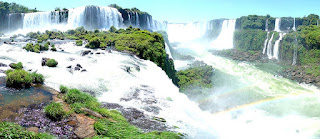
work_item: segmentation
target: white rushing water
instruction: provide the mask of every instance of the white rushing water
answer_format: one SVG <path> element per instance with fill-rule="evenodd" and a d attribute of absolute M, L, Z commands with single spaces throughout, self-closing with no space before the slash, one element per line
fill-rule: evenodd
<path fill-rule="evenodd" d="M 281 18 L 276 18 L 275 23 L 275 30 L 273 31 L 280 32 L 281 32 L 280 26 L 281 20 Z"/>
<path fill-rule="evenodd" d="M 212 55 L 206 51 L 208 47 L 217 48 L 210 43 L 199 41 L 194 41 L 192 47 L 188 45 L 191 42 L 187 40 L 185 41 L 180 41 L 176 49 L 177 52 L 183 54 L 194 54 L 195 60 L 200 60 L 214 67 L 215 71 L 214 80 L 214 86 L 210 96 L 205 96 L 197 102 L 200 104 L 205 103 L 213 103 L 208 106 L 211 111 L 221 111 L 212 114 L 214 136 L 206 137 L 207 138 L 230 139 L 240 138 L 253 139 L 272 139 L 292 138 L 296 139 L 315 138 L 319 136 L 320 121 L 319 112 L 314 108 L 320 106 L 320 98 L 319 91 L 316 87 L 297 83 L 282 77 L 276 76 L 273 74 L 246 62 L 238 62 L 217 56 Z M 179 38 L 183 38 L 182 33 L 178 36 L 178 32 L 168 30 L 174 34 L 168 33 L 170 39 L 175 41 Z M 269 41 L 268 54 L 273 52 L 272 46 L 273 34 Z M 184 34 L 187 38 L 190 34 Z"/>
<path fill-rule="evenodd" d="M 179 93 L 179 89 L 175 86 L 162 69 L 157 66 L 153 62 L 140 59 L 139 58 L 113 51 L 111 52 L 99 50 L 92 50 L 93 53 L 86 56 L 80 56 L 81 52 L 88 49 L 81 47 L 77 47 L 72 41 L 64 44 L 56 44 L 57 52 L 53 52 L 49 51 L 40 53 L 27 52 L 19 46 L 5 45 L 7 44 L 0 45 L 0 62 L 7 64 L 14 62 L 22 62 L 26 70 L 30 69 L 45 76 L 45 84 L 56 89 L 61 85 L 65 85 L 71 88 L 77 88 L 95 94 L 101 102 L 117 103 L 125 107 L 133 107 L 139 109 L 147 114 L 165 118 L 169 125 L 179 127 L 178 131 L 188 134 L 190 138 L 200 138 L 213 136 L 212 125 L 215 125 L 211 121 L 212 115 L 208 112 L 201 111 L 197 104 L 191 101 L 183 94 Z M 59 62 L 58 66 L 54 68 L 45 67 L 41 66 L 41 61 L 42 57 L 53 58 Z M 74 71 L 73 69 L 79 63 L 87 72 Z M 159 114 L 146 111 L 152 107 L 159 108 Z M 71 65 L 71 69 L 66 68 Z M 98 52 L 103 54 L 94 54 Z M 25 45 L 25 42 L 20 45 Z M 60 51 L 62 48 L 64 52 Z"/>
<path fill-rule="evenodd" d="M 292 28 L 295 32 L 296 30 L 296 24 L 295 19 L 294 17 L 294 21 L 293 28 Z"/>
<path fill-rule="evenodd" d="M 273 56 L 272 55 L 272 50 L 273 46 L 272 43 L 274 35 L 274 33 L 273 33 L 268 43 L 267 48 L 267 55 L 270 60 Z"/>
<path fill-rule="evenodd" d="M 298 46 L 297 37 L 295 34 L 294 46 L 293 59 L 292 65 L 296 65 L 297 63 L 297 59 L 298 55 L 297 57 L 298 51 Z"/>
<path fill-rule="evenodd" d="M 59 21 L 60 16 L 58 11 L 54 12 L 53 12 L 49 11 L 51 12 L 46 12 L 28 13 L 24 14 L 23 23 L 23 28 L 22 28 L 24 32 L 38 31 L 42 31 L 43 32 L 46 30 L 52 30 L 54 29 L 63 30 L 64 27 L 63 26 Z"/>
<path fill-rule="evenodd" d="M 219 50 L 224 49 L 229 49 L 233 48 L 233 34 L 235 30 L 236 20 L 224 20 L 223 23 L 220 35 L 219 36 L 217 39 L 211 42 L 211 48 Z"/>
<path fill-rule="evenodd" d="M 267 32 L 267 36 L 265 42 L 264 43 L 263 54 L 265 54 L 265 51 L 266 53 L 268 43 L 269 37 L 270 32 Z"/>
<path fill-rule="evenodd" d="M 273 56 L 272 57 L 278 60 L 279 60 L 279 47 L 280 43 L 283 38 L 284 35 L 285 37 L 285 33 L 279 33 L 279 39 L 275 42 L 273 50 Z"/>

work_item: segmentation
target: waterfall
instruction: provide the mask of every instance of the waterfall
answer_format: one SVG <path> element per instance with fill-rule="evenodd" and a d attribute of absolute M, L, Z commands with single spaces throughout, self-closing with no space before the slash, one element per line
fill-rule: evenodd
<path fill-rule="evenodd" d="M 139 27 L 140 26 L 139 21 L 139 15 L 136 11 L 135 13 L 136 15 L 136 26 Z"/>
<path fill-rule="evenodd" d="M 273 58 L 277 59 L 278 61 L 279 59 L 279 46 L 282 39 L 285 34 L 281 33 L 279 33 L 279 38 L 275 43 L 273 50 Z"/>
<path fill-rule="evenodd" d="M 294 47 L 293 57 L 293 61 L 292 65 L 296 65 L 297 61 L 297 55 L 298 51 L 297 50 L 298 46 L 297 37 L 295 34 Z"/>
<path fill-rule="evenodd" d="M 37 31 L 41 30 L 42 31 L 53 29 L 57 29 L 57 24 L 58 26 L 60 22 L 59 18 L 60 19 L 59 11 L 54 11 L 56 12 L 42 12 L 30 13 L 24 14 L 23 23 L 23 28 L 24 30 L 33 31 L 37 30 Z"/>
<path fill-rule="evenodd" d="M 170 50 L 169 46 L 166 42 L 165 45 L 165 50 L 169 57 L 169 58 L 173 59 L 172 54 Z"/>
<path fill-rule="evenodd" d="M 270 32 L 267 32 L 267 36 L 265 42 L 264 43 L 263 54 L 265 54 L 267 48 L 269 37 Z"/>
<path fill-rule="evenodd" d="M 292 28 L 295 32 L 296 30 L 296 26 L 295 19 L 294 17 L 294 21 L 293 28 Z"/>
<path fill-rule="evenodd" d="M 281 18 L 276 18 L 275 23 L 275 30 L 273 31 L 280 32 L 281 32 L 280 26 L 281 20 Z"/>
<path fill-rule="evenodd" d="M 268 31 L 268 19 L 266 19 L 265 31 Z"/>
<path fill-rule="evenodd" d="M 178 24 L 168 24 L 168 34 L 173 34 L 175 35 L 168 36 L 171 43 L 172 42 L 184 42 L 198 39 L 204 36 L 207 30 L 208 25 L 207 27 L 208 22 L 196 22 L 196 23 Z M 154 26 L 156 25 L 151 25 Z M 172 38 L 173 37 L 175 38 Z"/>
<path fill-rule="evenodd" d="M 214 49 L 229 49 L 233 48 L 233 34 L 235 30 L 236 20 L 224 20 L 223 23 L 222 27 L 221 32 L 217 39 L 212 42 L 211 43 L 211 47 L 212 45 Z"/>
<path fill-rule="evenodd" d="M 273 33 L 268 43 L 267 48 L 267 55 L 270 60 L 272 57 L 272 43 L 274 35 L 274 33 Z"/>
<path fill-rule="evenodd" d="M 129 12 L 128 13 L 128 18 L 129 24 L 127 25 L 131 25 L 131 16 Z"/>
<path fill-rule="evenodd" d="M 319 27 L 319 20 L 317 20 L 317 27 Z"/>

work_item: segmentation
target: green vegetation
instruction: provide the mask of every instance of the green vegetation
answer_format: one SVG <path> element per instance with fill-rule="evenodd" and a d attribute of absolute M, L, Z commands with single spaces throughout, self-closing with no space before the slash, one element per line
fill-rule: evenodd
<path fill-rule="evenodd" d="M 76 40 L 76 45 L 78 46 L 82 46 L 83 44 L 82 40 Z"/>
<path fill-rule="evenodd" d="M 42 74 L 32 73 L 31 72 L 32 82 L 32 83 L 41 84 L 44 82 L 44 76 Z"/>
<path fill-rule="evenodd" d="M 37 133 L 26 131 L 26 129 L 25 129 L 19 125 L 14 123 L 8 122 L 1 122 L 0 125 L 0 138 L 6 138 L 13 139 L 17 138 L 28 139 L 26 138 L 35 139 L 41 139 L 45 138 L 47 139 L 51 139 L 55 138 L 55 137 L 46 133 Z"/>
<path fill-rule="evenodd" d="M 31 74 L 24 70 L 18 69 L 20 70 L 9 70 L 5 73 L 7 74 L 6 81 L 6 85 L 9 87 L 20 88 L 27 87 L 31 86 L 32 81 L 32 77 Z"/>
<path fill-rule="evenodd" d="M 61 85 L 60 84 L 60 88 L 59 88 L 61 93 L 63 94 L 67 93 L 69 89 L 65 86 Z"/>
<path fill-rule="evenodd" d="M 11 3 L 5 2 L 0 1 L 0 17 L 4 17 L 6 14 L 13 13 L 25 13 L 36 12 L 38 11 L 34 9 L 30 9 L 21 5 L 15 3 Z"/>
<path fill-rule="evenodd" d="M 15 69 L 17 70 L 7 70 L 6 73 L 7 77 L 6 78 L 6 85 L 9 87 L 19 88 L 23 88 L 30 87 L 31 85 L 31 83 L 39 84 L 44 82 L 44 78 L 43 75 L 34 73 L 30 73 L 24 70 L 20 69 Z"/>
<path fill-rule="evenodd" d="M 44 45 L 38 44 L 40 43 L 36 43 L 35 46 L 33 43 L 29 43 L 25 46 L 22 48 L 28 51 L 34 52 L 36 53 L 40 53 L 41 51 L 45 51 L 49 50 L 50 42 L 46 42 Z M 51 50 L 54 49 L 55 49 L 54 44 L 51 44 Z M 41 43 L 43 41 L 39 42 Z"/>
<path fill-rule="evenodd" d="M 264 41 L 265 41 L 267 36 L 267 32 L 263 30 L 260 30 L 248 29 L 246 30 L 236 30 L 234 33 L 234 47 L 241 50 L 262 50 L 264 46 Z"/>
<path fill-rule="evenodd" d="M 176 133 L 172 132 L 156 132 L 144 133 L 138 128 L 130 124 L 121 114 L 121 113 L 115 110 L 110 110 L 103 108 L 96 98 L 86 93 L 80 91 L 76 89 L 69 89 L 68 93 L 64 96 L 64 101 L 69 104 L 73 111 L 77 113 L 83 113 L 82 108 L 86 108 L 99 113 L 100 114 L 104 117 L 107 117 L 107 119 L 98 119 L 98 123 L 97 121 L 94 125 L 94 127 L 100 137 L 121 138 L 145 138 L 149 137 L 154 138 L 166 138 L 164 137 L 173 138 L 180 138 L 180 135 Z"/>
<path fill-rule="evenodd" d="M 55 59 L 49 59 L 46 63 L 47 66 L 50 67 L 55 67 L 59 64 L 58 63 Z"/>
<path fill-rule="evenodd" d="M 205 66 L 201 66 L 188 68 L 187 70 L 177 72 L 177 76 L 179 80 L 178 85 L 181 91 L 183 92 L 188 89 L 198 87 L 203 87 L 208 88 L 212 87 L 212 81 L 213 69 L 211 66 L 207 66 L 207 65 Z"/>
<path fill-rule="evenodd" d="M 43 40 L 58 38 L 76 40 L 80 41 L 85 40 L 89 42 L 86 46 L 88 48 L 94 49 L 110 47 L 116 50 L 120 51 L 134 54 L 140 58 L 145 60 L 149 60 L 153 62 L 163 69 L 167 74 L 173 81 L 173 83 L 177 84 L 177 79 L 175 75 L 176 72 L 174 66 L 173 60 L 169 59 L 165 51 L 165 43 L 163 38 L 161 34 L 156 32 L 151 33 L 150 31 L 141 30 L 138 28 L 132 28 L 132 26 L 128 27 L 126 30 L 122 29 L 117 30 L 112 26 L 109 31 L 88 31 L 81 27 L 74 30 L 69 30 L 65 32 L 57 32 L 47 31 L 43 34 L 39 33 L 28 33 L 29 38 L 44 38 Z M 51 48 L 54 48 L 53 44 Z"/>
<path fill-rule="evenodd" d="M 275 18 L 271 17 L 269 16 L 271 15 L 263 16 L 253 15 L 249 15 L 247 16 L 243 16 L 237 19 L 236 22 L 236 29 L 258 29 L 265 30 L 266 26 L 265 27 L 267 19 L 268 19 L 268 30 L 274 30 Z"/>
<path fill-rule="evenodd" d="M 52 102 L 44 108 L 46 115 L 53 120 L 59 120 L 65 116 L 66 114 L 66 113 L 63 108 L 63 105 L 60 103 Z"/>
<path fill-rule="evenodd" d="M 23 64 L 20 62 L 16 63 L 14 63 L 10 64 L 10 67 L 14 69 L 23 69 Z"/>

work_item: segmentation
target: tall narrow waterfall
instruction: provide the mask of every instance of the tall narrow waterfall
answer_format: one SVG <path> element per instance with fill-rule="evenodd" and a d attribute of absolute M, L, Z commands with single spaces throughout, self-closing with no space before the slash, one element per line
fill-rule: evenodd
<path fill-rule="evenodd" d="M 272 43 L 274 35 L 274 33 L 273 33 L 268 43 L 267 48 L 267 55 L 270 60 L 272 57 L 272 46 L 273 48 Z"/>
<path fill-rule="evenodd" d="M 296 65 L 297 61 L 297 57 L 298 49 L 297 51 L 298 47 L 297 37 L 295 34 L 294 47 L 293 57 L 293 61 L 292 65 Z"/>
<path fill-rule="evenodd" d="M 281 32 L 280 26 L 281 20 L 281 18 L 276 18 L 275 23 L 275 30 L 273 31 Z"/>
<path fill-rule="evenodd" d="M 263 54 L 265 54 L 267 48 L 269 37 L 270 32 L 267 32 L 267 36 L 265 42 L 264 43 Z"/>
<path fill-rule="evenodd" d="M 136 13 L 136 24 L 139 28 L 140 25 L 139 24 L 139 15 L 136 11 L 135 15 Z"/>
<path fill-rule="evenodd" d="M 281 33 L 279 33 L 279 38 L 275 43 L 273 50 L 273 58 L 277 59 L 278 61 L 279 59 L 279 46 L 282 39 L 285 34 Z"/>
<path fill-rule="evenodd" d="M 265 30 L 266 31 L 268 31 L 268 19 L 266 19 Z"/>
<path fill-rule="evenodd" d="M 294 21 L 293 28 L 292 28 L 295 32 L 296 30 L 296 26 L 295 19 L 294 17 Z"/>
<path fill-rule="evenodd" d="M 223 23 L 222 27 L 221 32 L 218 38 L 211 43 L 211 46 L 215 49 L 229 49 L 233 48 L 233 34 L 235 30 L 236 20 L 224 20 Z"/>

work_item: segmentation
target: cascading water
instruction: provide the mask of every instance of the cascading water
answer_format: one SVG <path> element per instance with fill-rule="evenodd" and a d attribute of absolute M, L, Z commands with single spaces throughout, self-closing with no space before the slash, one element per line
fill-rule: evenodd
<path fill-rule="evenodd" d="M 169 56 L 169 58 L 173 59 L 172 54 L 169 47 L 167 43 L 165 43 L 165 50 L 166 52 Z"/>
<path fill-rule="evenodd" d="M 63 49 L 64 53 L 60 51 L 56 52 L 48 51 L 40 53 L 27 52 L 19 46 L 8 45 L 4 44 L 0 45 L 0 62 L 7 64 L 18 61 L 23 63 L 25 69 L 35 71 L 44 75 L 46 79 L 45 84 L 56 89 L 62 84 L 72 88 L 77 88 L 92 93 L 102 102 L 116 103 L 126 108 L 133 107 L 144 112 L 146 114 L 153 116 L 161 117 L 166 119 L 168 125 L 173 126 L 178 126 L 177 131 L 187 133 L 189 138 L 199 138 L 212 137 L 214 132 L 212 126 L 215 124 L 211 122 L 212 115 L 210 113 L 201 111 L 197 105 L 191 101 L 183 94 L 179 93 L 179 89 L 175 86 L 162 69 L 152 62 L 140 59 L 136 57 L 114 51 L 110 53 L 102 50 L 92 50 L 93 54 L 85 56 L 80 56 L 81 52 L 89 49 L 82 47 L 76 47 L 74 43 L 66 41 L 69 43 L 63 43 L 53 42 L 58 50 Z M 58 66 L 54 68 L 45 67 L 41 66 L 41 59 L 44 57 L 53 58 L 59 62 Z M 79 63 L 87 72 L 81 72 L 73 69 Z M 73 67 L 68 70 L 67 66 Z M 21 46 L 27 44 L 22 42 Z M 100 55 L 95 53 L 100 52 Z M 155 110 L 150 112 L 150 109 Z"/>
<path fill-rule="evenodd" d="M 265 31 L 268 31 L 268 19 L 266 19 Z"/>
<path fill-rule="evenodd" d="M 229 49 L 233 48 L 233 34 L 235 30 L 236 20 L 224 20 L 223 23 L 220 35 L 219 36 L 217 39 L 211 42 L 211 47 L 212 45 L 213 49 L 221 50 L 222 49 Z"/>
<path fill-rule="evenodd" d="M 297 51 L 298 47 L 298 44 L 296 35 L 295 34 L 294 47 L 293 57 L 293 61 L 292 65 L 296 65 L 297 63 L 297 57 L 298 49 Z"/>
<path fill-rule="evenodd" d="M 83 26 L 87 29 L 108 29 L 112 26 L 118 28 L 122 27 L 123 20 L 121 14 L 117 9 L 109 7 L 95 6 L 85 6 L 87 7 L 82 7 L 70 10 L 70 12 L 68 20 L 69 27 L 74 27 L 72 28 Z"/>
<path fill-rule="evenodd" d="M 136 26 L 139 27 L 140 26 L 139 23 L 139 15 L 136 11 L 135 13 L 136 17 Z"/>
<path fill-rule="evenodd" d="M 267 36 L 265 42 L 264 43 L 263 54 L 265 54 L 265 51 L 266 53 L 268 43 L 269 37 L 270 32 L 267 32 Z"/>
<path fill-rule="evenodd" d="M 273 58 L 277 59 L 278 61 L 279 59 L 279 46 L 282 39 L 285 34 L 283 33 L 279 33 L 279 38 L 275 43 L 273 50 Z"/>
<path fill-rule="evenodd" d="M 197 101 L 201 105 L 205 104 L 208 105 L 208 110 L 213 112 L 211 119 L 214 123 L 213 130 L 214 136 L 204 138 L 218 138 L 225 139 L 244 138 L 248 139 L 293 138 L 297 139 L 306 138 L 314 138 L 318 137 L 318 132 L 320 125 L 320 114 L 316 109 L 308 108 L 320 106 L 320 98 L 319 91 L 316 87 L 297 83 L 282 77 L 274 76 L 277 72 L 270 71 L 264 68 L 265 63 L 255 64 L 251 64 L 247 62 L 238 62 L 221 57 L 212 55 L 206 51 L 198 52 L 199 49 L 206 50 L 209 45 L 214 50 L 216 47 L 204 42 L 193 42 L 193 47 L 188 47 L 189 41 L 180 41 L 175 50 L 182 54 L 195 54 L 191 51 L 195 51 L 197 55 L 192 55 L 198 60 L 205 62 L 215 68 L 215 74 L 213 78 L 214 87 L 209 96 L 206 95 Z M 183 34 L 176 33 L 176 30 L 169 25 L 168 34 L 170 42 L 181 40 Z M 273 39 L 274 34 L 270 37 L 268 53 L 272 52 L 272 47 L 271 43 Z M 184 36 L 188 36 L 192 34 L 184 34 Z"/>
<path fill-rule="evenodd" d="M 296 26 L 295 19 L 294 17 L 294 21 L 293 28 L 292 28 L 295 32 L 296 30 Z"/>
<path fill-rule="evenodd" d="M 268 43 L 267 48 L 267 55 L 270 60 L 272 57 L 272 50 L 273 46 L 272 43 L 274 35 L 274 33 L 273 33 Z"/>
<path fill-rule="evenodd" d="M 62 26 L 58 27 L 60 23 L 60 18 L 59 11 L 54 11 L 56 12 L 42 12 L 30 13 L 24 14 L 23 23 L 23 30 L 28 32 L 35 31 L 42 31 L 54 29 L 62 29 Z"/>
<path fill-rule="evenodd" d="M 74 8 L 67 11 L 38 12 L 33 13 L 19 14 L 11 14 L 7 15 L 6 20 L 7 20 L 5 26 L 6 30 L 15 29 L 14 31 L 21 28 L 21 29 L 14 33 L 17 34 L 25 34 L 29 32 L 33 32 L 38 31 L 43 32 L 46 30 L 54 30 L 65 31 L 69 29 L 74 29 L 82 26 L 89 30 L 100 29 L 108 29 L 112 26 L 119 28 L 127 28 L 124 25 L 124 21 L 120 12 L 116 9 L 111 7 L 97 6 L 86 6 L 84 7 Z M 158 21 L 152 19 L 152 16 L 146 14 L 147 19 L 142 20 L 137 12 L 128 12 L 128 26 L 133 24 L 136 27 L 156 31 L 167 31 L 167 22 Z M 140 22 L 147 22 L 145 23 L 138 23 Z M 21 17 L 21 19 L 17 18 Z"/>
<path fill-rule="evenodd" d="M 275 23 L 275 30 L 273 31 L 280 32 L 281 32 L 280 27 L 281 18 L 276 18 Z"/>

